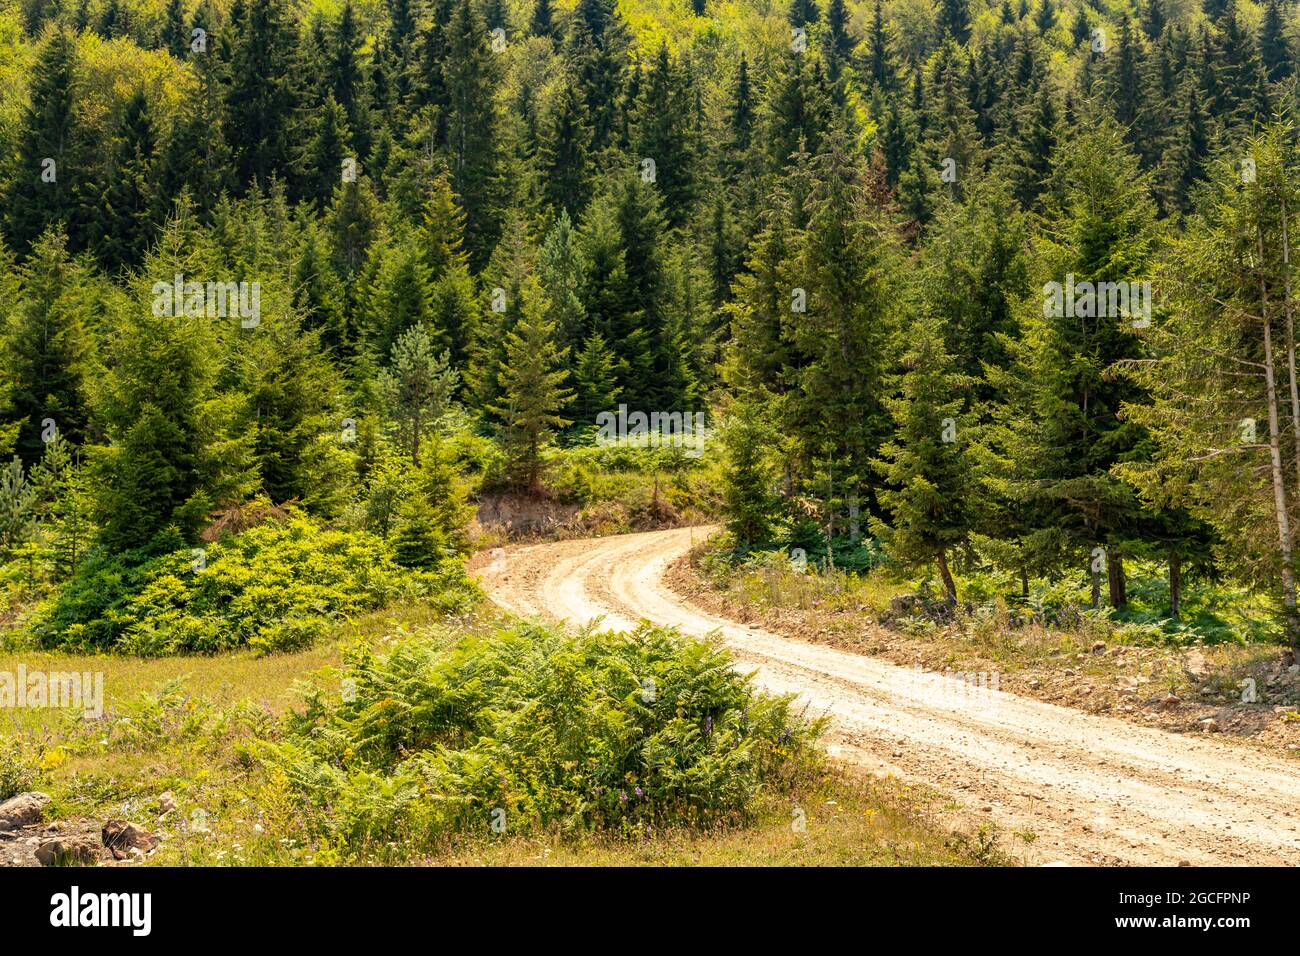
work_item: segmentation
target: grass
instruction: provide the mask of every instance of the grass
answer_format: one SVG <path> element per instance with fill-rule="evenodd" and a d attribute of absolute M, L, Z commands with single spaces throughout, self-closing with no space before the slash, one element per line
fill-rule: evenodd
<path fill-rule="evenodd" d="M 287 778 L 248 756 L 250 742 L 280 737 L 283 714 L 300 708 L 305 684 L 337 695 L 342 646 L 365 642 L 379 650 L 417 631 L 451 645 L 467 630 L 486 629 L 497 622 L 489 616 L 445 622 L 430 608 L 374 612 L 339 628 L 330 638 L 306 650 L 262 657 L 243 650 L 211 656 L 152 659 L 43 652 L 0 653 L 0 670 L 100 670 L 104 673 L 106 710 L 119 718 L 99 736 L 99 724 L 83 722 L 81 715 L 49 710 L 11 711 L 0 720 L 0 749 L 17 747 L 35 769 L 32 785 L 54 798 L 46 819 L 125 817 L 166 837 L 152 863 L 186 865 L 329 865 L 346 861 L 333 847 L 314 843 L 302 826 Z M 418 850 L 395 832 L 390 844 L 363 855 L 361 863 L 464 865 L 975 865 L 1007 861 L 985 837 L 950 835 L 932 798 L 895 780 L 874 778 L 823 761 L 800 769 L 798 777 L 764 789 L 748 819 L 700 828 L 671 826 L 653 832 L 596 832 L 460 833 Z M 167 811 L 161 797 L 170 792 L 177 808 Z"/>
<path fill-rule="evenodd" d="M 591 840 L 576 842 L 556 836 L 515 838 L 451 848 L 437 861 L 445 865 L 571 866 L 958 866 L 1008 862 L 998 849 L 981 849 L 979 839 L 947 836 L 929 818 L 933 810 L 925 796 L 893 780 L 873 779 L 848 769 L 827 768 L 822 774 L 801 784 L 795 793 L 783 799 L 769 798 L 749 826 L 704 832 L 674 831 L 660 832 L 651 840 Z M 803 830 L 795 829 L 796 811 L 801 811 Z"/>

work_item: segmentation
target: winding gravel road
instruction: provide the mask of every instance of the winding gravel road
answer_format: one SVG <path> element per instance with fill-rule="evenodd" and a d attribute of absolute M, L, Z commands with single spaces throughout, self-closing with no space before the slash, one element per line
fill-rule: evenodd
<path fill-rule="evenodd" d="M 625 630 L 642 618 L 695 636 L 717 632 L 744 669 L 756 671 L 758 683 L 772 692 L 796 694 L 813 712 L 831 715 L 830 751 L 839 757 L 949 794 L 962 821 L 992 820 L 1006 833 L 1034 835 L 1031 842 L 1010 836 L 1003 844 L 1036 863 L 1177 865 L 1300 865 L 1300 764 L 1214 738 L 1173 734 L 934 676 L 859 655 L 783 637 L 704 612 L 670 590 L 663 580 L 668 565 L 712 533 L 712 528 L 687 528 L 517 547 L 479 572 L 483 585 L 498 604 L 519 615 L 555 618 L 573 627 L 603 617 L 603 626 Z"/>

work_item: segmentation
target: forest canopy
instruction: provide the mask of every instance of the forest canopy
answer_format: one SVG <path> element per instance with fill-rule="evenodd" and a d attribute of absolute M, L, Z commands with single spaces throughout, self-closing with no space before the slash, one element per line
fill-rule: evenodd
<path fill-rule="evenodd" d="M 867 536 L 901 566 L 936 568 L 947 600 L 958 601 L 953 567 L 995 567 L 1018 578 L 1085 577 L 1095 605 L 1126 606 L 1126 560 L 1161 564 L 1175 620 L 1183 574 L 1224 576 L 1273 596 L 1279 633 L 1300 648 L 1293 565 L 1300 501 L 1300 410 L 1289 250 L 1300 183 L 1294 115 L 1300 23 L 1293 0 L 791 0 L 576 0 L 389 0 L 295 3 L 284 0 L 3 0 L 0 12 L 0 449 L 13 459 L 0 482 L 0 545 L 10 559 L 36 544 L 55 581 L 74 579 L 90 552 L 138 567 L 194 545 L 247 508 L 302 510 L 313 521 L 378 535 L 403 567 L 429 569 L 466 550 L 467 474 L 535 496 L 546 493 L 549 449 L 597 444 L 601 415 L 708 423 L 726 474 L 721 506 L 738 552 L 775 546 L 851 561 Z"/>

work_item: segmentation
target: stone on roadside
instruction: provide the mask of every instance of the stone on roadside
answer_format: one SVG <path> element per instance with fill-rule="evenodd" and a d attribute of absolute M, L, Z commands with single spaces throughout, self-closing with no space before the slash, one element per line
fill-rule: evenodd
<path fill-rule="evenodd" d="M 141 855 L 150 853 L 159 843 L 158 836 L 129 822 L 117 820 L 109 820 L 104 825 L 101 832 L 103 845 L 111 851 L 115 859 L 122 860 L 132 856 L 135 850 Z"/>
<path fill-rule="evenodd" d="M 100 848 L 91 836 L 66 836 L 46 840 L 40 843 L 35 850 L 35 856 L 42 866 L 90 865 L 99 861 Z"/>
<path fill-rule="evenodd" d="M 32 791 L 21 793 L 0 804 L 0 830 L 18 829 L 39 822 L 43 814 L 44 808 L 50 801 L 50 797 L 45 793 Z"/>

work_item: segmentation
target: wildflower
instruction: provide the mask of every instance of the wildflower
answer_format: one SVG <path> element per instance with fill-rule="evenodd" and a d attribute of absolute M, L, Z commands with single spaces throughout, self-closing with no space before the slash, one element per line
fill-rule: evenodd
<path fill-rule="evenodd" d="M 643 797 L 643 790 L 638 785 L 634 790 L 636 797 Z"/>
<path fill-rule="evenodd" d="M 620 791 L 619 794 L 620 803 L 626 804 L 628 801 L 628 797 L 626 791 Z"/>

